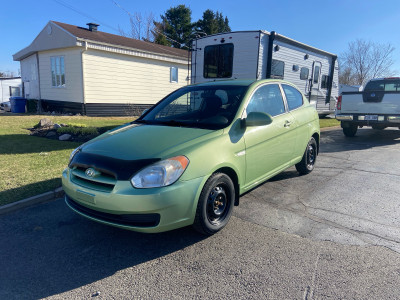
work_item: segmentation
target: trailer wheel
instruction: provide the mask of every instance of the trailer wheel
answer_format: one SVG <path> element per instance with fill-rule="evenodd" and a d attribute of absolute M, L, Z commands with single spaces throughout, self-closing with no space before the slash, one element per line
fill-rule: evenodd
<path fill-rule="evenodd" d="M 357 132 L 358 126 L 353 124 L 349 124 L 349 126 L 343 128 L 343 132 L 346 137 L 353 137 L 355 136 Z"/>

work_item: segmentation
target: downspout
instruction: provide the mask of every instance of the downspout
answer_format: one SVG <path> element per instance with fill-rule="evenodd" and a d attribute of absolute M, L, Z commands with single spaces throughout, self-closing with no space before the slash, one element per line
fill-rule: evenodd
<path fill-rule="evenodd" d="M 337 61 L 337 56 L 333 56 L 332 58 L 331 65 L 332 63 L 328 80 L 328 87 L 327 96 L 325 102 L 326 104 L 330 103 L 331 94 L 332 90 L 333 79 L 335 67 L 336 59 Z"/>
<path fill-rule="evenodd" d="M 41 89 L 40 76 L 39 61 L 38 52 L 36 53 L 37 69 L 38 78 L 39 94 L 39 100 L 37 106 L 38 104 L 37 111 L 40 113 L 42 113 L 41 94 Z M 25 97 L 25 90 L 23 96 Z"/>
<path fill-rule="evenodd" d="M 83 56 L 84 52 L 86 52 L 88 48 L 87 45 L 87 41 L 84 41 L 84 48 L 81 52 L 81 59 L 82 83 L 82 92 L 83 106 L 82 111 L 83 115 L 86 115 L 86 104 L 85 87 L 84 68 L 84 61 Z"/>
<path fill-rule="evenodd" d="M 272 62 L 273 46 L 273 43 L 275 39 L 276 34 L 275 31 L 272 31 L 270 34 L 269 38 L 268 49 L 267 67 L 266 73 L 266 77 L 268 80 L 271 76 Z"/>

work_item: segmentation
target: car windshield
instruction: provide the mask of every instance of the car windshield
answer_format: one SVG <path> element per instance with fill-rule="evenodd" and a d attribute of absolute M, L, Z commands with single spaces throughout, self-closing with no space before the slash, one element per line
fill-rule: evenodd
<path fill-rule="evenodd" d="M 383 80 L 373 80 L 367 83 L 366 87 L 365 87 L 364 91 L 382 91 L 389 92 L 391 91 L 395 92 L 399 92 L 400 90 L 400 79 L 385 79 Z"/>
<path fill-rule="evenodd" d="M 241 86 L 221 85 L 219 86 L 213 85 L 211 86 L 193 86 L 181 88 L 165 98 L 135 122 L 156 125 L 178 126 L 198 128 L 215 129 L 221 129 L 229 125 L 235 116 L 244 94 L 248 86 Z"/>

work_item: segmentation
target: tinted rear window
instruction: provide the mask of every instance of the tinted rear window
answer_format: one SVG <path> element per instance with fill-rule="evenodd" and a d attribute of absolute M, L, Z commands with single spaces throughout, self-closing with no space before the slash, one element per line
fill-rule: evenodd
<path fill-rule="evenodd" d="M 375 80 L 368 82 L 365 88 L 364 87 L 364 91 L 388 91 L 388 92 L 392 91 L 396 92 L 400 92 L 400 79 L 393 79 L 389 80 Z"/>

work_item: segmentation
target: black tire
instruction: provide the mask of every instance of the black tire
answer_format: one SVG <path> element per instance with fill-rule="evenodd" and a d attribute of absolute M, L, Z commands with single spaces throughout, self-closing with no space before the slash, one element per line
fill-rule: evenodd
<path fill-rule="evenodd" d="M 304 153 L 301 161 L 295 165 L 296 169 L 299 173 L 301 175 L 309 174 L 313 171 L 315 164 L 318 152 L 318 149 L 316 141 L 312 136 L 310 140 L 308 143 Z"/>
<path fill-rule="evenodd" d="M 193 225 L 194 229 L 200 233 L 206 235 L 213 235 L 224 227 L 228 222 L 232 214 L 235 197 L 235 187 L 230 177 L 223 173 L 214 173 L 207 181 L 204 186 L 200 195 L 197 207 L 195 218 Z"/>
<path fill-rule="evenodd" d="M 356 125 L 351 124 L 351 125 L 348 126 L 350 127 L 345 127 L 343 128 L 343 132 L 346 137 L 354 137 L 356 135 L 358 128 L 358 126 Z"/>
<path fill-rule="evenodd" d="M 374 124 L 373 126 L 372 124 L 372 129 L 377 130 L 383 130 L 387 127 L 385 125 L 379 124 Z"/>

